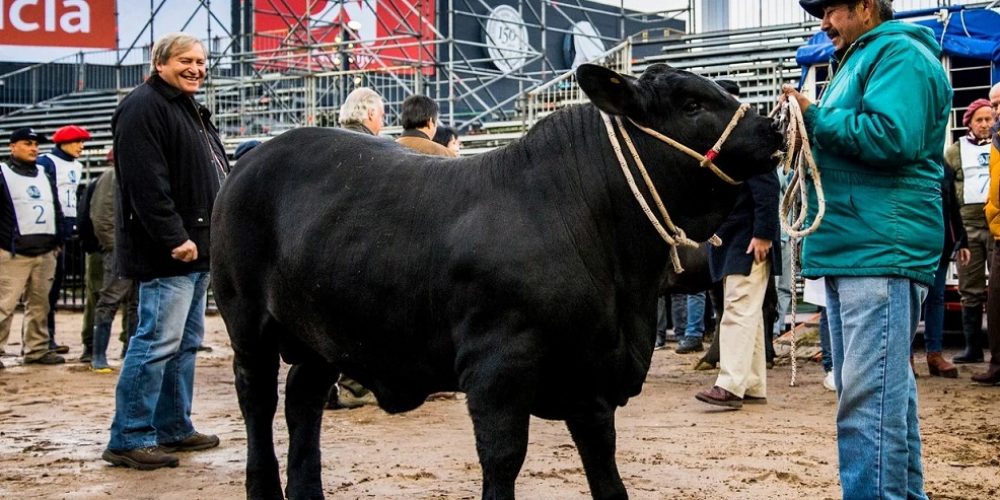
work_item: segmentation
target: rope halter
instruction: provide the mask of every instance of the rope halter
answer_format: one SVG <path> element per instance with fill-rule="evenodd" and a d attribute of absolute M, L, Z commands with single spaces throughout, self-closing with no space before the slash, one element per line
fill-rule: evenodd
<path fill-rule="evenodd" d="M 675 272 L 679 273 L 683 272 L 678 253 L 677 247 L 681 245 L 697 247 L 698 243 L 688 238 L 683 230 L 673 223 L 624 125 L 620 116 L 614 116 L 614 122 L 621 132 L 622 138 L 630 152 L 657 208 L 663 220 L 662 225 L 654 214 L 645 198 L 639 190 L 629 168 L 611 118 L 607 113 L 600 111 L 611 144 L 627 182 L 633 195 L 654 228 L 660 236 L 670 247 L 670 257 Z M 629 118 L 632 124 L 647 134 L 662 141 L 699 161 L 699 166 L 709 169 L 722 180 L 735 186 L 741 183 L 734 180 L 714 164 L 714 160 L 718 155 L 724 143 L 749 108 L 748 104 L 742 103 L 713 147 L 704 156 L 677 141 L 666 136 L 657 131 L 639 124 Z M 715 235 L 708 241 L 715 246 L 721 245 L 721 240 Z"/>

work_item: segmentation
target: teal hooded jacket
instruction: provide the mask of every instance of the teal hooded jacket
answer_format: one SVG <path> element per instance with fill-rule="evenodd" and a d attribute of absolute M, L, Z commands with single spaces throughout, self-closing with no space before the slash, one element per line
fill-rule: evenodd
<path fill-rule="evenodd" d="M 803 239 L 802 275 L 806 277 L 841 276 L 891 276 L 908 278 L 930 286 L 940 261 L 943 239 L 940 181 L 943 176 L 943 154 L 953 91 L 940 61 L 941 49 L 929 28 L 888 20 L 860 37 L 844 54 L 819 102 L 808 107 L 803 115 L 826 197 L 826 213 L 817 231 Z M 811 222 L 817 212 L 816 192 L 811 186 L 807 222 Z"/>

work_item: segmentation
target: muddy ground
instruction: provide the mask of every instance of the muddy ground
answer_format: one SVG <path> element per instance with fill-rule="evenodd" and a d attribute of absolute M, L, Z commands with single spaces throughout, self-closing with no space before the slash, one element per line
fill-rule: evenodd
<path fill-rule="evenodd" d="M 822 369 L 814 362 L 801 367 L 798 387 L 789 387 L 790 367 L 780 366 L 769 372 L 769 405 L 722 412 L 694 400 L 694 393 L 713 384 L 715 372 L 690 370 L 696 355 L 681 355 L 665 350 L 654 353 L 653 365 L 642 394 L 617 412 L 618 464 L 632 499 L 809 498 L 839 498 L 834 420 L 835 396 L 821 387 Z M 199 355 L 193 420 L 201 431 L 219 434 L 223 443 L 218 449 L 181 455 L 181 467 L 144 473 L 110 466 L 100 460 L 113 410 L 116 375 L 91 374 L 84 365 L 73 362 L 56 367 L 20 366 L 15 338 L 6 348 L 5 370 L 0 371 L 0 498 L 230 499 L 242 497 L 246 439 L 233 385 L 232 354 L 220 317 L 208 318 L 206 341 L 215 351 Z M 407 414 L 389 415 L 374 407 L 325 413 L 323 443 L 324 481 L 327 498 L 432 499 L 471 499 L 480 497 L 480 474 L 471 427 L 463 399 L 434 400 Z M 958 381 L 927 377 L 926 365 L 918 365 L 926 489 L 934 499 L 994 499 L 1000 497 L 1000 387 L 976 387 L 967 378 L 984 365 L 963 366 Z M 528 457 L 516 485 L 520 499 L 589 499 L 585 476 L 567 431 L 560 423 L 533 419 Z M 58 338 L 72 347 L 71 358 L 79 355 L 80 314 L 60 313 Z M 284 463 L 287 441 L 283 420 L 276 420 L 278 458 Z M 117 367 L 119 346 L 115 341 L 109 351 L 112 364 Z"/>

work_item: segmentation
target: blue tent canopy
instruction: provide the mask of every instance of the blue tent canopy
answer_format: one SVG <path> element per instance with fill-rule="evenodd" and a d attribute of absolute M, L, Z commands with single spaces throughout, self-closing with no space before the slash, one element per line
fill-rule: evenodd
<path fill-rule="evenodd" d="M 937 19 L 928 19 L 915 22 L 932 29 L 945 54 L 955 56 L 992 61 L 991 81 L 995 83 L 1000 81 L 1000 14 L 991 10 L 979 9 L 960 9 L 950 15 L 947 21 L 943 23 Z M 819 63 L 826 63 L 833 55 L 835 50 L 830 40 L 824 32 L 818 32 L 804 45 L 797 50 L 796 59 L 799 65 L 803 67 L 803 76 L 807 71 L 809 66 Z M 914 14 L 928 14 L 922 11 Z"/>

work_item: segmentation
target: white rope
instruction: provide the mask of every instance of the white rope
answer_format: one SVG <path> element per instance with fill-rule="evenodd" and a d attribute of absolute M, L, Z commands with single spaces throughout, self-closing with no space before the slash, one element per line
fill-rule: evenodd
<path fill-rule="evenodd" d="M 739 185 L 741 182 L 736 181 L 729 176 L 714 164 L 714 160 L 720 152 L 723 144 L 750 106 L 749 104 L 743 102 L 739 107 L 713 147 L 704 155 L 701 154 L 689 148 L 681 143 L 666 136 L 653 129 L 649 128 L 637 123 L 629 117 L 629 121 L 635 126 L 646 133 L 672 146 L 699 161 L 699 166 L 708 168 L 717 176 L 724 181 L 733 185 Z"/>
<path fill-rule="evenodd" d="M 645 167 L 620 117 L 615 115 L 615 121 L 643 179 L 664 222 L 660 224 L 638 187 L 630 170 L 610 117 L 604 111 L 600 112 L 610 141 L 631 192 L 656 231 L 670 247 L 670 258 L 675 272 L 680 273 L 684 271 L 680 261 L 677 247 L 681 245 L 697 247 L 698 243 L 688 238 L 682 228 L 674 224 Z M 704 156 L 657 131 L 643 126 L 630 119 L 631 123 L 639 129 L 698 160 L 700 166 L 708 168 L 723 181 L 735 185 L 740 185 L 712 162 L 750 105 L 745 103 L 740 105 L 721 135 L 711 149 Z M 708 241 L 715 246 L 721 245 L 721 239 L 714 234 Z"/>
<path fill-rule="evenodd" d="M 795 317 L 795 310 L 798 298 L 796 291 L 797 279 L 801 271 L 798 253 L 799 244 L 802 239 L 817 230 L 825 214 L 825 196 L 822 186 L 820 174 L 811 151 L 802 111 L 796 98 L 789 98 L 775 107 L 771 114 L 778 112 L 787 115 L 788 123 L 786 133 L 786 154 L 783 163 L 785 175 L 792 169 L 792 178 L 780 204 L 779 217 L 782 228 L 790 237 L 791 251 L 791 294 L 789 311 L 792 316 L 791 324 L 790 347 L 791 373 L 790 386 L 796 386 L 798 365 L 796 357 L 797 343 L 795 331 L 798 326 Z M 816 216 L 808 228 L 802 229 L 807 214 L 808 200 L 808 183 L 810 179 L 815 187 L 818 207 Z M 788 223 L 789 214 L 794 214 L 794 222 Z"/>
<path fill-rule="evenodd" d="M 610 117 L 602 111 L 601 116 L 603 121 L 613 149 L 619 161 L 620 166 L 633 195 L 658 234 L 670 247 L 670 256 L 675 272 L 680 273 L 684 271 L 680 263 L 677 247 L 681 244 L 696 247 L 697 243 L 687 238 L 682 231 L 678 233 L 670 234 L 656 218 L 636 184 L 623 153 L 612 123 Z M 653 185 L 649 184 L 650 190 L 656 200 L 660 199 Z M 644 167 L 638 159 L 638 155 L 634 153 L 641 172 L 646 176 Z M 677 229 L 666 216 L 665 220 L 673 229 Z M 666 209 L 659 203 L 662 213 L 666 213 Z M 618 125 L 622 125 L 619 118 Z"/>

